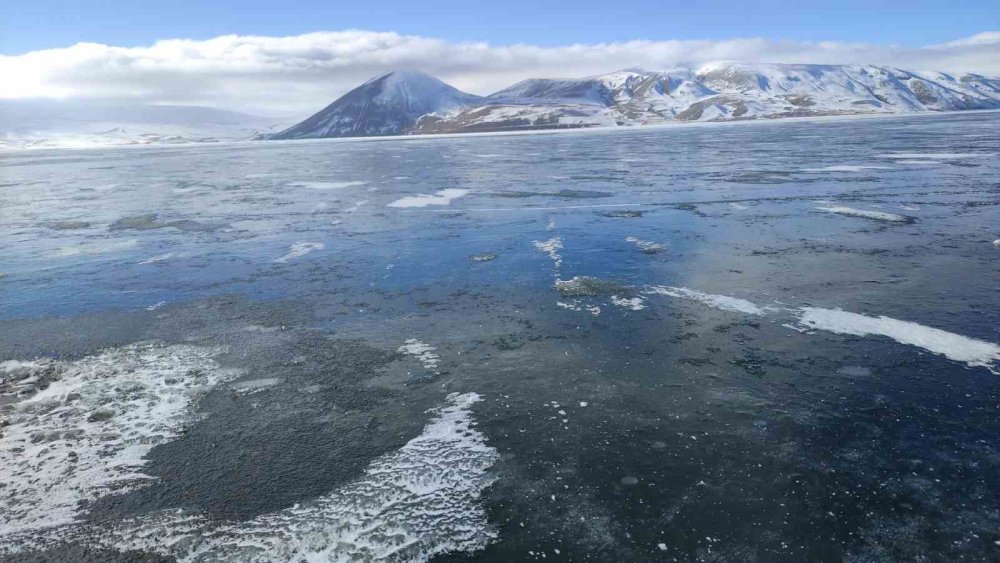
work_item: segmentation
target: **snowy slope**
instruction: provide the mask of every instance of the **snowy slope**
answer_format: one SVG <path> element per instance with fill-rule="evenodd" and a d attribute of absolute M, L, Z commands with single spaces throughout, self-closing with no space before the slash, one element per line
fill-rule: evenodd
<path fill-rule="evenodd" d="M 429 114 L 443 113 L 480 103 L 481 97 L 464 93 L 427 74 L 415 71 L 395 71 L 374 78 L 351 91 L 308 119 L 268 138 L 273 139 L 290 139 L 385 135 L 404 133 L 412 129 L 419 117 Z"/>
<path fill-rule="evenodd" d="M 975 89 L 968 84 L 943 73 L 928 72 L 916 73 L 893 68 L 864 65 L 839 66 L 835 65 L 722 64 L 708 66 L 699 70 L 698 81 L 716 91 L 736 95 L 745 102 L 753 102 L 762 115 L 786 115 L 877 112 L 894 113 L 1000 108 L 1000 89 L 987 84 L 983 89 Z"/>

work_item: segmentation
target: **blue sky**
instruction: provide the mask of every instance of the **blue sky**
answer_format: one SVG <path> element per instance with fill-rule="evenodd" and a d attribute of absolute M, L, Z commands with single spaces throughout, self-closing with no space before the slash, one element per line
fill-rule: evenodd
<path fill-rule="evenodd" d="M 139 0 L 3 0 L 0 10 L 0 53 L 10 55 L 86 41 L 127 47 L 145 45 L 164 38 L 204 39 L 227 34 L 293 35 L 312 31 L 355 29 L 398 32 L 455 41 L 485 41 L 494 44 L 524 43 L 545 46 L 640 39 L 723 39 L 743 36 L 810 41 L 825 40 L 918 46 L 939 43 L 1000 27 L 1000 0 L 901 0 L 881 1 L 847 0 L 825 2 L 765 0 L 752 2 L 642 0 L 634 1 L 582 0 L 567 3 L 549 0 L 509 0 L 486 3 L 464 0 L 383 0 L 371 2 L 324 0 L 250 0 L 209 2 L 190 0 L 146 2 Z"/>

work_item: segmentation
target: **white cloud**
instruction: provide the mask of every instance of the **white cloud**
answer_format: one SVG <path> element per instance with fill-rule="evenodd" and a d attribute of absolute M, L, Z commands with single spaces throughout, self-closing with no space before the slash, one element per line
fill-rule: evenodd
<path fill-rule="evenodd" d="M 577 77 L 631 67 L 654 69 L 699 65 L 719 59 L 755 62 L 824 63 L 873 63 L 913 69 L 1000 75 L 1000 32 L 987 32 L 943 44 L 917 48 L 855 43 L 778 41 L 763 39 L 637 41 L 545 47 L 526 45 L 491 46 L 485 43 L 453 43 L 437 39 L 381 32 L 337 31 L 282 37 L 229 35 L 206 40 L 165 39 L 146 47 L 124 48 L 91 43 L 0 57 L 0 99 L 43 97 L 126 99 L 148 102 L 203 105 L 275 115 L 309 114 L 359 83 L 379 73 L 399 68 L 413 68 L 429 72 L 460 88 L 475 93 L 488 93 L 528 77 Z"/>

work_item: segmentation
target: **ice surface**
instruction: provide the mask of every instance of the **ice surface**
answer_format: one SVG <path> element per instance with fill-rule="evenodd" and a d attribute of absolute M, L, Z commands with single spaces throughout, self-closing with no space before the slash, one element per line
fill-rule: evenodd
<path fill-rule="evenodd" d="M 799 322 L 806 327 L 842 334 L 862 336 L 878 335 L 887 337 L 901 343 L 918 347 L 968 365 L 985 367 L 996 373 L 1000 373 L 1000 345 L 963 336 L 942 330 L 907 321 L 899 320 L 884 316 L 873 317 L 836 309 L 828 309 L 812 307 L 805 307 L 800 310 Z"/>
<path fill-rule="evenodd" d="M 808 498 L 827 498 L 903 470 L 890 496 L 859 496 L 836 506 L 837 518 L 810 520 L 816 506 L 791 499 L 787 512 L 799 520 L 788 558 L 845 548 L 835 538 L 864 535 L 869 511 L 894 517 L 909 498 L 934 498 L 909 512 L 944 551 L 968 533 L 992 533 L 988 503 L 975 503 L 978 483 L 989 483 L 994 430 L 990 399 L 1000 383 L 987 370 L 878 334 L 842 335 L 800 322 L 800 307 L 840 308 L 876 318 L 882 314 L 997 344 L 998 296 L 991 283 L 1000 255 L 993 188 L 1000 158 L 941 160 L 926 168 L 869 156 L 890 151 L 998 154 L 997 113 L 906 118 L 756 123 L 501 137 L 423 138 L 384 142 L 342 141 L 4 154 L 0 192 L 3 252 L 0 313 L 7 321 L 0 360 L 33 358 L 18 348 L 61 353 L 70 364 L 82 346 L 115 346 L 132 333 L 233 343 L 232 357 L 258 363 L 249 379 L 281 377 L 273 388 L 234 380 L 215 388 L 211 403 L 187 413 L 226 414 L 234 432 L 288 436 L 289 456 L 260 466 L 262 487 L 220 508 L 264 527 L 258 508 L 284 514 L 292 497 L 307 505 L 364 476 L 369 451 L 390 452 L 418 434 L 431 415 L 411 420 L 415 407 L 471 382 L 489 401 L 472 406 L 493 446 L 507 454 L 504 487 L 478 501 L 501 526 L 498 553 L 517 555 L 521 547 L 580 554 L 592 548 L 624 560 L 663 541 L 677 559 L 697 558 L 698 537 L 724 535 L 719 554 L 743 553 L 754 531 L 741 496 L 709 495 L 689 506 L 699 523 L 676 534 L 643 533 L 642 518 L 587 492 L 615 486 L 624 474 L 640 478 L 636 494 L 668 481 L 724 488 L 727 471 L 789 455 L 811 467 L 833 462 L 837 471 L 810 481 Z M 123 499 L 104 497 L 77 523 L 111 547 L 179 540 L 170 553 L 226 554 L 200 538 L 224 535 L 223 544 L 254 541 L 246 534 L 222 532 L 217 510 L 233 484 L 224 476 L 239 460 L 174 443 L 167 461 L 155 449 L 140 472 L 172 479 Z M 365 404 L 356 421 L 386 421 L 344 440 L 372 440 L 337 457 L 357 468 L 288 465 L 319 459 L 313 427 L 354 422 L 342 405 Z M 175 229 L 108 231 L 114 220 L 148 214 L 227 222 L 233 230 L 182 232 Z M 791 423 L 811 432 L 854 425 L 846 441 L 794 443 L 788 448 L 728 448 L 766 439 Z M 439 367 L 454 372 L 417 386 L 402 374 L 429 373 L 417 357 L 395 352 L 411 336 L 438 347 Z M 472 189 L 471 198 L 424 209 L 387 208 L 393 200 L 454 186 Z M 921 215 L 910 226 L 828 215 L 819 204 Z M 565 189 L 608 192 L 600 206 L 565 206 L 553 197 L 499 197 L 514 188 L 551 195 Z M 794 479 L 795 466 L 738 483 L 750 496 L 770 499 Z M 135 238 L 138 246 L 117 253 L 53 260 L 54 249 Z M 384 353 L 343 356 L 347 371 L 327 368 L 338 339 L 360 339 Z M 892 173 L 805 175 L 797 172 L 834 164 L 886 164 Z M 285 187 L 288 182 L 312 179 L 367 181 L 368 185 L 331 192 Z M 947 460 L 932 473 L 966 472 L 968 480 L 935 479 L 899 459 Z M 333 484 L 304 497 L 291 475 L 325 472 Z M 324 242 L 326 248 L 282 264 L 272 263 L 298 241 Z M 530 405 L 559 398 L 571 421 L 568 429 Z M 620 461 L 589 470 L 580 452 L 609 447 Z M 554 276 L 550 255 L 531 244 L 560 235 L 561 276 Z M 221 475 L 220 490 L 188 501 L 179 493 L 206 494 L 205 484 L 184 482 L 190 475 Z M 533 493 L 549 507 L 518 519 L 510 494 L 531 501 Z M 989 560 L 972 539 L 941 559 Z M 643 255 L 628 238 L 668 244 L 669 257 Z M 161 506 L 211 507 L 212 513 L 141 515 Z M 659 454 L 680 445 L 701 476 Z M 608 219 L 598 212 L 611 209 L 643 210 L 642 218 Z M 91 229 L 56 231 L 47 225 L 85 218 Z M 79 548 L 40 554 L 56 561 L 98 544 L 90 538 Z M 750 433 L 724 433 L 752 410 Z M 619 308 L 611 299 L 644 299 L 642 311 Z M 298 525 L 279 534 L 290 542 L 313 529 Z M 776 387 L 739 370 L 796 383 Z M 838 367 L 869 366 L 872 376 L 851 375 Z M 913 538 L 908 531 L 885 545 L 891 551 Z M 5 393 L 12 380 L 10 362 L 0 369 Z M 495 262 L 474 263 L 470 255 L 498 254 Z M 601 518 L 611 518 L 609 534 L 595 532 Z M 645 292 L 650 285 L 671 287 L 664 296 Z M 504 152 L 506 158 L 473 159 L 484 152 Z M 463 354 L 445 361 L 444 343 Z M 149 314 L 143 309 L 162 300 L 170 305 Z M 244 180 L 251 173 L 275 173 L 266 180 Z M 538 480 L 522 478 L 538 460 Z M 355 213 L 343 212 L 364 198 L 370 202 Z M 316 393 L 319 384 L 349 393 Z M 0 464 L 0 482 L 6 484 L 9 464 Z M 920 438 L 899 443 L 900 431 Z M 179 198 L 172 190 L 199 187 Z M 174 253 L 163 262 L 137 263 Z"/>
<path fill-rule="evenodd" d="M 239 373 L 221 368 L 213 359 L 221 351 L 214 348 L 136 344 L 70 362 L 43 360 L 31 362 L 6 362 L 0 366 L 14 383 L 4 388 L 14 405 L 0 445 L 0 466 L 5 474 L 0 492 L 0 538 L 11 533 L 69 523 L 80 516 L 78 503 L 128 491 L 147 483 L 152 479 L 143 473 L 144 457 L 155 445 L 177 437 L 186 425 L 189 408 L 201 393 Z"/>
<path fill-rule="evenodd" d="M 452 188 L 438 191 L 433 195 L 421 194 L 414 196 L 409 196 L 401 198 L 390 203 L 386 206 L 397 208 L 420 208 L 433 205 L 438 206 L 450 205 L 453 200 L 463 197 L 468 194 L 471 190 L 463 189 L 456 189 Z"/>

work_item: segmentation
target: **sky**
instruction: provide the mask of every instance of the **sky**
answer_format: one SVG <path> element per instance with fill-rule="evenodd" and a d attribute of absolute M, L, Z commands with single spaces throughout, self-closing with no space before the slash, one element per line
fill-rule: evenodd
<path fill-rule="evenodd" d="M 158 39 L 176 38 L 205 39 L 227 34 L 286 36 L 321 30 L 361 29 L 433 37 L 454 42 L 524 43 L 543 46 L 645 39 L 726 39 L 744 37 L 813 41 L 867 42 L 918 46 L 941 43 L 1000 27 L 1000 3 L 995 0 L 859 0 L 819 1 L 759 0 L 755 2 L 708 0 L 573 0 L 509 0 L 485 2 L 470 0 L 377 0 L 373 2 L 334 0 L 227 0 L 207 2 L 203 0 L 146 1 L 142 0 L 3 0 L 1 10 L 0 52 L 7 55 L 83 42 L 94 42 L 127 47 L 146 45 Z"/>
<path fill-rule="evenodd" d="M 1000 76 L 1000 3 L 996 0 L 914 0 L 813 2 L 769 0 L 746 2 L 645 0 L 612 2 L 607 0 L 510 0 L 490 2 L 443 0 L 384 0 L 373 2 L 327 0 L 235 1 L 2 0 L 0 12 L 0 99 L 53 98 L 132 100 L 139 102 L 205 105 L 268 115 L 299 114 L 322 106 L 367 78 L 398 67 L 427 71 L 467 91 L 485 94 L 527 77 L 579 77 L 631 67 L 654 69 L 698 65 L 718 59 L 750 62 L 865 63 Z"/>

